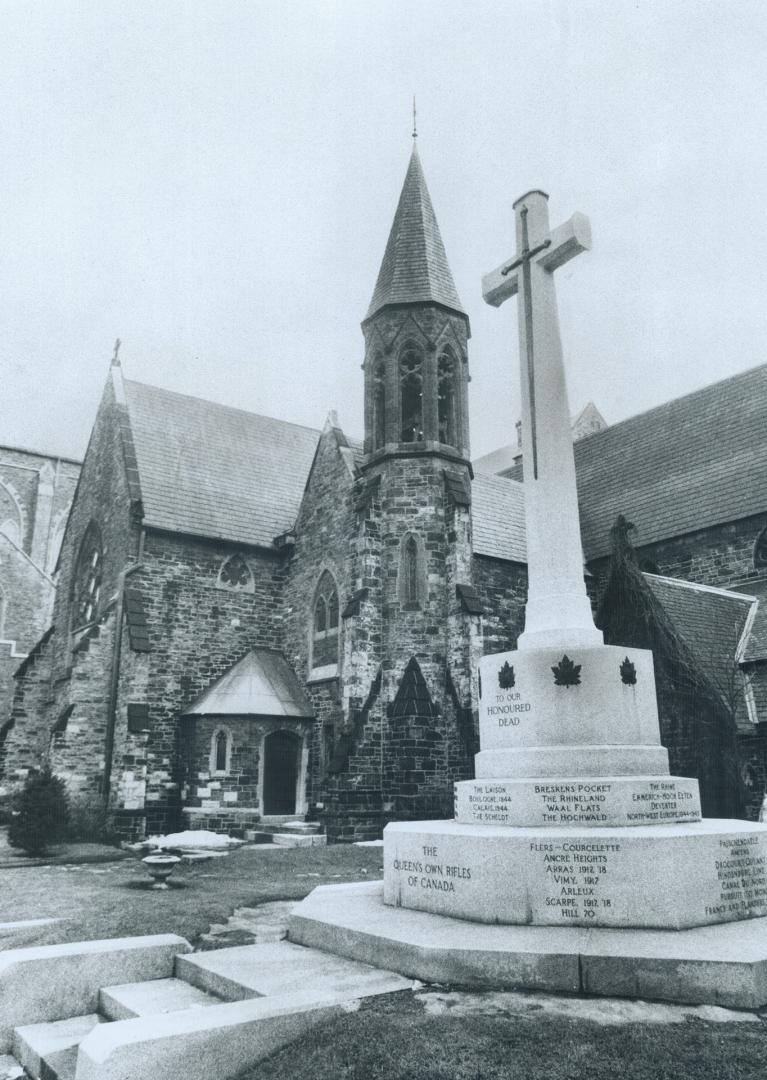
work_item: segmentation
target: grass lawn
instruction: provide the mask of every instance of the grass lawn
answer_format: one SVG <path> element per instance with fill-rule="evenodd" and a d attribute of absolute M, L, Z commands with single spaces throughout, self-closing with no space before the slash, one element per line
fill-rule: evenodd
<path fill-rule="evenodd" d="M 29 866 L 0 870 L 0 923 L 48 917 L 60 918 L 61 922 L 0 936 L 0 949 L 61 942 L 158 933 L 178 933 L 192 942 L 213 923 L 225 922 L 235 908 L 277 900 L 303 898 L 317 885 L 377 879 L 382 876 L 382 849 L 336 845 L 328 847 L 260 850 L 246 847 L 224 857 L 193 865 L 179 865 L 172 876 L 174 887 L 166 891 L 149 891 L 143 886 L 150 881 L 142 864 L 134 859 L 98 864 Z"/>
<path fill-rule="evenodd" d="M 709 1023 L 696 1020 L 673 1024 L 630 1024 L 611 1026 L 544 1015 L 428 1015 L 419 997 L 402 993 L 366 1002 L 359 1011 L 317 1029 L 241 1076 L 240 1080 L 294 1080 L 298 1077 L 310 1077 L 314 1080 L 758 1080 L 764 1080 L 767 1067 L 767 1026 L 763 1023 Z"/>

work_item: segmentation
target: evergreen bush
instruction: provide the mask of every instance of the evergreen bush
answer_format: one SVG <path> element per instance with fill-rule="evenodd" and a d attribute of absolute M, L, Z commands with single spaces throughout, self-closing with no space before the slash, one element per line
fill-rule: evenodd
<path fill-rule="evenodd" d="M 59 840 L 65 835 L 68 824 L 68 801 L 64 781 L 53 773 L 47 764 L 42 770 L 30 773 L 16 801 L 9 825 L 8 840 L 10 845 L 33 854 L 44 852 L 49 845 Z"/>

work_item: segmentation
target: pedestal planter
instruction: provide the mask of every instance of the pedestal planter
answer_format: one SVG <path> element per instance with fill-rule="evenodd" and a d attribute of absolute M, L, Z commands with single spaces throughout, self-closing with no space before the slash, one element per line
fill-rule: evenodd
<path fill-rule="evenodd" d="M 153 881 L 151 888 L 157 890 L 164 890 L 169 888 L 167 880 L 181 859 L 177 856 L 164 854 L 157 854 L 147 856 L 141 860 L 145 866 Z"/>

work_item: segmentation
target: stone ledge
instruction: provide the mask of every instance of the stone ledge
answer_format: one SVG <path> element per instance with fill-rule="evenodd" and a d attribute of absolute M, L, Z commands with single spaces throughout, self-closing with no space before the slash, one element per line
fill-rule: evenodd
<path fill-rule="evenodd" d="M 289 925 L 289 940 L 368 963 L 377 963 L 413 979 L 484 989 L 521 989 L 654 999 L 693 1004 L 712 1004 L 741 1009 L 759 1008 L 767 1003 L 767 918 L 679 931 L 634 930 L 488 925 L 383 905 L 381 882 L 319 887 L 293 909 Z"/>

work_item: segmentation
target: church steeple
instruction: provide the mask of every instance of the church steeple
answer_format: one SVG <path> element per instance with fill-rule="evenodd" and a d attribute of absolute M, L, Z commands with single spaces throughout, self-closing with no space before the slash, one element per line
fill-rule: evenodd
<path fill-rule="evenodd" d="M 469 321 L 456 291 L 415 142 L 369 309 L 362 325 L 366 341 L 365 374 L 365 449 L 367 454 L 427 452 L 465 460 L 469 457 L 467 385 L 468 381 L 467 348 Z"/>
<path fill-rule="evenodd" d="M 433 302 L 465 315 L 450 269 L 416 146 L 414 141 L 410 161 L 366 320 L 388 305 L 408 303 Z"/>

